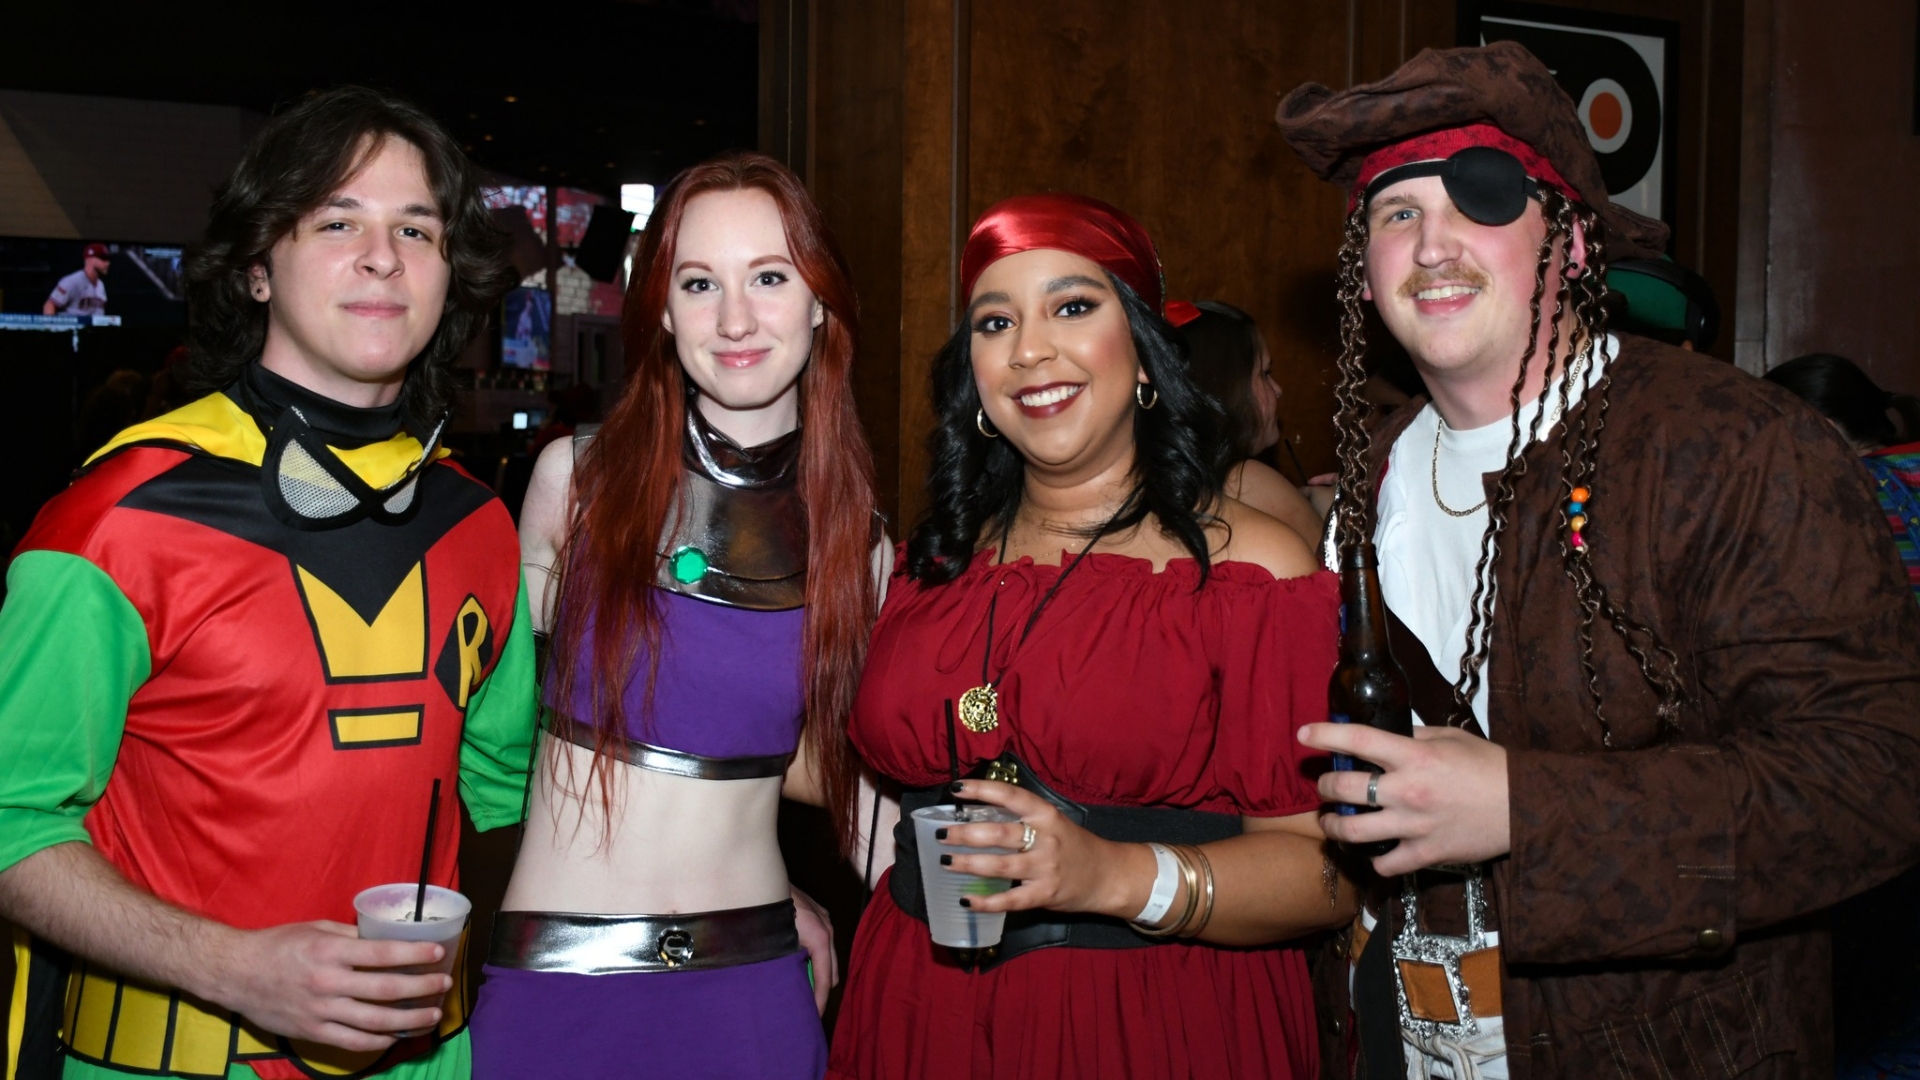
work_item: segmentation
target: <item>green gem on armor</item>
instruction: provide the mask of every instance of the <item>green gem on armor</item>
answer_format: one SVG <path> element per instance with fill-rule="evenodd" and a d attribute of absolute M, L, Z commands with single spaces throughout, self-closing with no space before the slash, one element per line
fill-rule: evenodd
<path fill-rule="evenodd" d="M 710 566 L 707 556 L 698 549 L 690 546 L 682 546 L 674 552 L 670 559 L 670 571 L 674 579 L 684 584 L 691 584 L 701 579 L 707 572 Z"/>

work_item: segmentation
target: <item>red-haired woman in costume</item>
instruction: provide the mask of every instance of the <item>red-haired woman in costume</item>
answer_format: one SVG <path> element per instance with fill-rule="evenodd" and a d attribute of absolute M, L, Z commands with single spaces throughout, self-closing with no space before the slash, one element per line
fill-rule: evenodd
<path fill-rule="evenodd" d="M 931 943 L 912 829 L 897 830 L 898 862 L 862 918 L 828 1075 L 849 1078 L 1313 1077 L 1318 1062 L 1305 956 L 1282 943 L 1352 918 L 1353 896 L 1325 858 L 1315 791 L 1293 731 L 1324 714 L 1336 650 L 1337 586 L 1291 529 L 1220 494 L 1217 408 L 1192 382 L 1166 319 L 1159 261 L 1143 228 L 1114 207 L 1074 195 L 1013 198 L 991 209 L 973 228 L 960 265 L 965 319 L 934 364 L 936 426 L 928 517 L 914 530 L 877 623 L 851 734 L 869 764 L 904 785 L 903 810 L 950 801 L 946 708 L 957 711 L 957 767 L 970 773 L 957 795 L 1013 810 L 1021 823 L 949 826 L 946 843 L 1013 850 L 1015 855 L 951 854 L 950 868 L 1019 881 L 1006 893 L 962 899 L 977 912 L 1011 911 L 998 949 L 965 955 Z"/>
<path fill-rule="evenodd" d="M 855 306 L 848 274 L 818 211 L 792 173 L 767 157 L 740 154 L 685 171 L 662 193 L 627 295 L 624 330 L 630 380 L 599 432 L 552 445 L 540 457 L 520 525 L 535 625 L 552 631 L 542 767 L 536 771 L 525 837 L 494 933 L 473 1032 L 475 1075 L 480 1078 L 669 1076 L 818 1078 L 826 1052 L 817 1010 L 834 978 L 830 942 L 803 950 L 774 826 L 782 794 L 826 806 L 850 842 L 858 775 L 845 728 L 876 603 L 871 463 L 850 392 Z"/>

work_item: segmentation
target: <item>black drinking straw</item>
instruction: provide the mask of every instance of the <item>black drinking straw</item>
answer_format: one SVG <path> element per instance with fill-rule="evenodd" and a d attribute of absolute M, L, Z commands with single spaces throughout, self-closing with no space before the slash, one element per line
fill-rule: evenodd
<path fill-rule="evenodd" d="M 430 870 L 441 785 L 441 779 L 435 778 L 433 783 L 422 858 L 420 875 L 412 921 L 418 922 L 423 921 L 423 909 Z"/>
<path fill-rule="evenodd" d="M 957 783 L 961 777 L 957 751 L 956 720 L 953 700 L 947 699 L 945 705 L 946 733 L 950 767 L 950 779 Z"/>

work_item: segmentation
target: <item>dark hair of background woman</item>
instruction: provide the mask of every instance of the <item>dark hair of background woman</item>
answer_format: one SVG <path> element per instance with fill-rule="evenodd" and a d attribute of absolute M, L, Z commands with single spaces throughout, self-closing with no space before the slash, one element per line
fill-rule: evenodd
<path fill-rule="evenodd" d="M 1218 301 L 1195 302 L 1202 314 L 1177 329 L 1187 343 L 1187 354 L 1193 381 L 1224 408 L 1225 415 L 1224 436 L 1228 451 L 1227 467 L 1255 456 L 1263 448 L 1255 445 L 1265 423 L 1251 391 L 1261 343 L 1257 325 L 1251 315 L 1232 305 Z"/>
<path fill-rule="evenodd" d="M 1900 413 L 1906 427 L 1905 438 L 1920 437 L 1920 402 L 1906 395 L 1895 395 L 1883 389 L 1852 361 L 1837 355 L 1816 353 L 1799 357 L 1767 372 L 1764 379 L 1776 383 L 1810 404 L 1816 411 L 1839 426 L 1844 436 L 1854 445 L 1877 450 L 1901 441 L 1903 434 L 1888 414 L 1889 408 Z"/>
<path fill-rule="evenodd" d="M 1204 529 L 1221 494 L 1219 467 L 1224 458 L 1222 409 L 1193 383 L 1176 330 L 1111 273 L 1107 276 L 1122 304 L 1141 365 L 1159 396 L 1155 408 L 1133 410 L 1136 489 L 1101 535 L 1117 533 L 1138 525 L 1150 514 L 1193 555 L 1205 580 L 1211 564 Z M 985 438 L 975 426 L 981 404 L 969 356 L 973 326 L 962 323 L 932 365 L 932 388 L 937 424 L 929 439 L 928 509 L 908 543 L 908 572 L 916 580 L 937 584 L 953 580 L 969 565 L 983 527 L 1003 528 L 1010 524 L 1023 496 L 1024 460 L 1004 438 Z"/>
<path fill-rule="evenodd" d="M 377 152 L 387 136 L 402 139 L 420 150 L 444 229 L 442 244 L 451 269 L 446 308 L 428 345 L 411 363 L 399 401 L 407 429 L 424 438 L 454 400 L 451 363 L 477 333 L 516 277 L 507 259 L 505 234 L 492 223 L 475 169 L 445 128 L 417 106 L 381 91 L 349 85 L 317 94 L 270 119 L 227 182 L 217 193 L 203 239 L 188 249 L 183 270 L 193 323 L 186 379 L 198 393 L 228 387 L 262 351 L 267 330 L 267 305 L 251 296 L 249 272 L 257 264 L 271 272 L 271 249 L 306 215 L 319 207 Z"/>

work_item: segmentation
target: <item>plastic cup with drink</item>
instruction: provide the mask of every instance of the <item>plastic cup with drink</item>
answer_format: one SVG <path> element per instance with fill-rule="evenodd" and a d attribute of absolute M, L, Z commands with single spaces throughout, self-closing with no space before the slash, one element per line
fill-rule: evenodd
<path fill-rule="evenodd" d="M 1003 934 L 1005 912 L 984 912 L 961 906 L 962 897 L 988 896 L 1006 891 L 1012 886 L 1009 878 L 983 877 L 940 865 L 941 855 L 1014 854 L 1014 848 L 972 847 L 935 840 L 936 830 L 966 824 L 1019 822 L 1020 816 L 1002 807 L 987 805 L 938 805 L 912 812 L 930 930 L 934 943 L 960 949 L 976 949 L 998 945 Z"/>
<path fill-rule="evenodd" d="M 419 903 L 419 920 L 414 919 L 420 887 L 417 883 L 399 883 L 371 887 L 355 895 L 354 902 L 360 939 L 429 942 L 442 945 L 445 953 L 439 962 L 382 969 L 398 974 L 450 974 L 457 959 L 460 943 L 471 914 L 471 902 L 459 892 L 436 886 L 426 885 L 424 901 Z M 392 1008 L 409 1009 L 440 1005 L 444 995 L 382 1003 Z"/>

